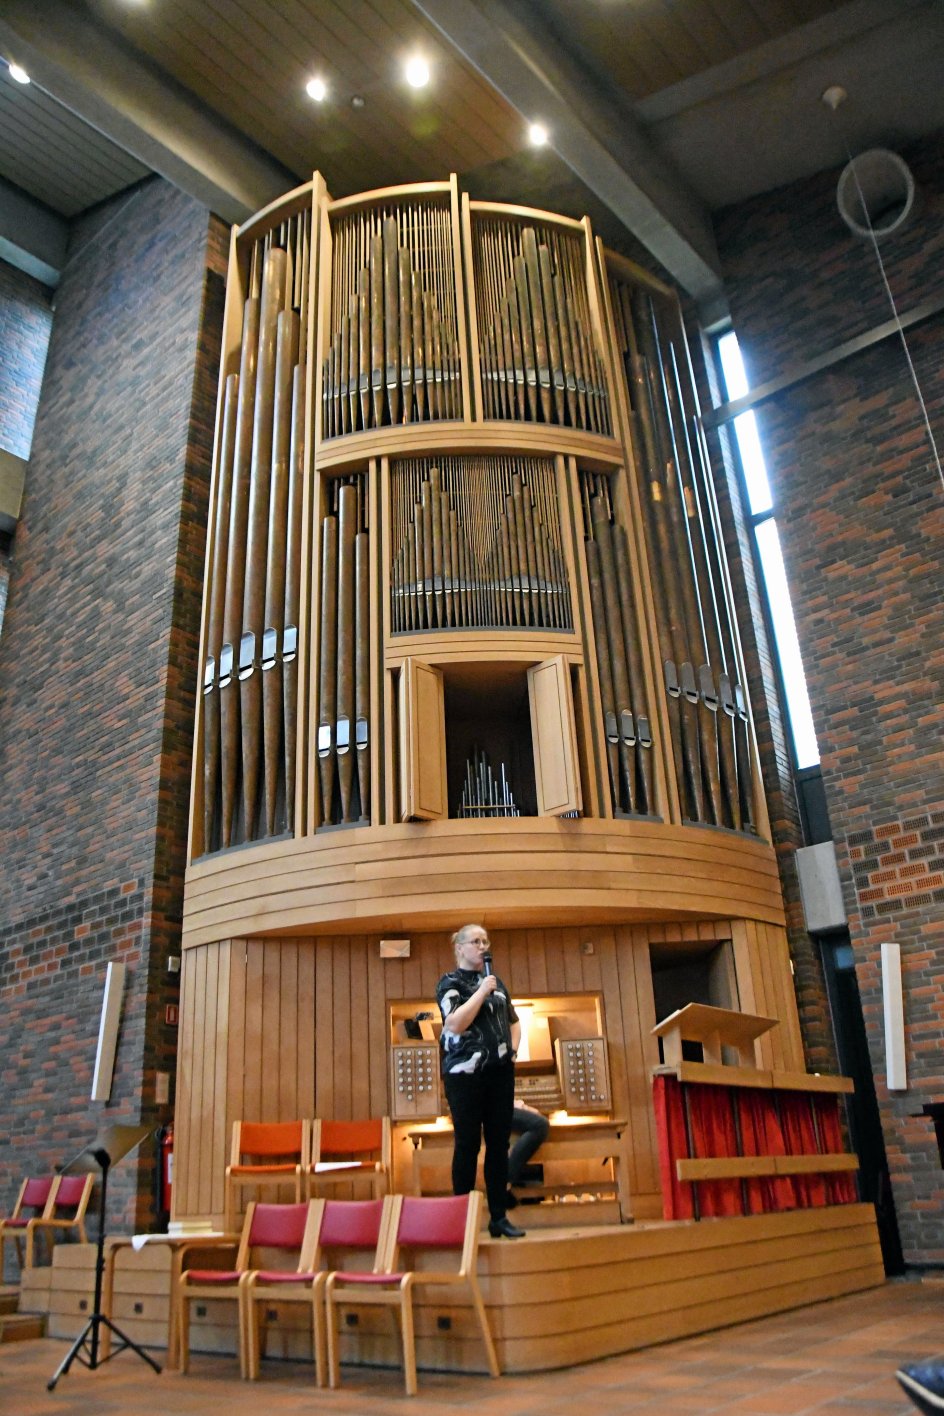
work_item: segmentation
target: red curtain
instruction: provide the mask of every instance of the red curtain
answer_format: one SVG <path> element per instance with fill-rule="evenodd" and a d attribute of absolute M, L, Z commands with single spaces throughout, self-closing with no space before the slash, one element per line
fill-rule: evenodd
<path fill-rule="evenodd" d="M 793 1208 L 856 1202 L 857 1188 L 853 1175 L 846 1173 L 736 1179 L 691 1183 L 678 1181 L 675 1161 L 680 1158 L 719 1158 L 729 1156 L 840 1154 L 845 1148 L 836 1095 L 681 1083 L 672 1075 L 658 1075 L 652 1080 L 659 1153 L 664 1215 L 667 1220 L 695 1218 L 696 1207 L 699 1217 L 726 1216 L 788 1210 Z"/>
<path fill-rule="evenodd" d="M 827 1094 L 815 1094 L 813 1101 L 816 1122 L 819 1132 L 822 1151 L 829 1154 L 841 1154 L 846 1149 L 841 1127 L 838 1096 Z M 851 1172 L 829 1173 L 824 1177 L 829 1204 L 854 1203 L 858 1198 L 858 1189 L 855 1174 Z"/>
<path fill-rule="evenodd" d="M 691 1219 L 694 1214 L 692 1187 L 677 1180 L 675 1162 L 679 1158 L 688 1158 L 688 1152 L 681 1084 L 674 1076 L 658 1075 L 653 1078 L 653 1095 L 658 1142 L 664 1219 Z"/>
<path fill-rule="evenodd" d="M 819 1150 L 810 1093 L 780 1091 L 777 1096 L 787 1155 L 816 1154 Z M 817 1174 L 790 1176 L 790 1181 L 795 1194 L 797 1207 L 811 1207 L 825 1205 L 828 1201 L 824 1176 Z"/>
<path fill-rule="evenodd" d="M 740 1088 L 737 1092 L 737 1104 L 743 1156 L 783 1156 L 787 1150 L 772 1090 Z M 788 1177 L 759 1177 L 746 1181 L 748 1213 L 758 1213 L 787 1210 L 796 1207 L 793 1187 Z"/>
<path fill-rule="evenodd" d="M 686 1088 L 694 1155 L 699 1158 L 717 1158 L 738 1156 L 737 1132 L 732 1104 L 732 1088 L 703 1084 L 688 1084 Z M 700 1217 L 743 1215 L 742 1183 L 739 1179 L 696 1182 Z"/>

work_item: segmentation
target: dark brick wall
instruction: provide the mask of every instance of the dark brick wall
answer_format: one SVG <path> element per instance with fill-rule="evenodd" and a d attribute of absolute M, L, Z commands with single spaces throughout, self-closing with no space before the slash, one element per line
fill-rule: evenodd
<path fill-rule="evenodd" d="M 156 1124 L 170 1113 L 154 1104 L 154 1069 L 172 1070 L 177 1035 L 163 1024 L 164 1005 L 176 995 L 165 964 L 179 937 L 199 612 L 226 232 L 203 208 L 156 179 L 77 221 L 57 305 L 0 647 L 0 995 L 5 1017 L 0 1054 L 6 1101 L 0 1147 L 0 1200 L 6 1200 L 27 1165 L 51 1165 L 105 1121 L 139 1119 Z M 88 1102 L 106 961 L 122 957 L 129 966 L 112 1101 L 105 1107 Z M 143 1225 L 150 1209 L 155 1147 L 149 1143 L 117 1173 L 111 1212 L 121 1222 Z"/>
<path fill-rule="evenodd" d="M 944 991 L 944 889 L 941 882 L 944 811 L 944 750 L 941 735 L 944 688 L 944 616 L 941 569 L 944 537 L 944 489 L 936 472 L 900 341 L 891 338 L 779 396 L 758 411 L 822 756 L 827 801 L 840 863 L 899 1221 L 907 1261 L 944 1263 L 944 1178 L 930 1122 L 914 1116 L 924 1101 L 944 1098 Z M 835 209 L 836 171 L 721 213 L 716 226 L 737 330 L 754 383 L 772 377 L 887 319 L 890 313 L 873 251 L 847 233 Z M 944 143 L 939 136 L 903 152 L 920 190 L 919 212 L 909 228 L 881 245 L 898 309 L 944 294 Z M 889 1095 L 884 1085 L 880 945 L 896 941 L 902 948 L 909 1090 Z M 944 442 L 944 321 L 939 315 L 908 332 L 908 341 L 933 428 Z"/>
<path fill-rule="evenodd" d="M 20 458 L 28 459 L 52 323 L 52 293 L 46 286 L 0 259 L 0 447 Z"/>

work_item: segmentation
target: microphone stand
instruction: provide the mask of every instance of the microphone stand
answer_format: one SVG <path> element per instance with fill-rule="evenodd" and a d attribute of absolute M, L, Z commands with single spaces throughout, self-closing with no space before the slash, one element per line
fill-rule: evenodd
<path fill-rule="evenodd" d="M 92 1372 L 128 1347 L 160 1374 L 161 1368 L 145 1350 L 131 1339 L 108 1317 L 101 1312 L 105 1259 L 104 1255 L 107 1182 L 110 1169 L 151 1132 L 151 1126 L 112 1126 L 80 1151 L 62 1168 L 60 1173 L 88 1173 L 91 1164 L 101 1168 L 101 1182 L 98 1213 L 98 1230 L 93 1309 L 88 1320 L 47 1385 L 49 1392 L 54 1389 L 60 1377 L 68 1372 L 74 1360 L 78 1360 Z M 119 1341 L 119 1345 L 102 1358 L 99 1354 L 100 1331 L 105 1326 Z"/>

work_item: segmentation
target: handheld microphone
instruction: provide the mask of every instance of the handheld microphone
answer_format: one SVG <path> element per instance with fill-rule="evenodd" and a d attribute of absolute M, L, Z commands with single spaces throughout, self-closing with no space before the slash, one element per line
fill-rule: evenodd
<path fill-rule="evenodd" d="M 492 964 L 492 957 L 490 952 L 486 952 L 482 957 L 482 963 L 484 976 L 489 976 L 493 973 Z"/>

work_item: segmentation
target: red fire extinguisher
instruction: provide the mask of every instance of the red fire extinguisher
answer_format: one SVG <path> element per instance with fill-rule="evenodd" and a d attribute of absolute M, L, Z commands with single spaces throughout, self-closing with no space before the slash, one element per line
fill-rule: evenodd
<path fill-rule="evenodd" d="M 162 1215 L 170 1215 L 172 1196 L 173 1171 L 174 1129 L 172 1123 L 167 1123 L 161 1130 L 159 1146 L 159 1173 L 160 1191 L 158 1208 Z"/>

